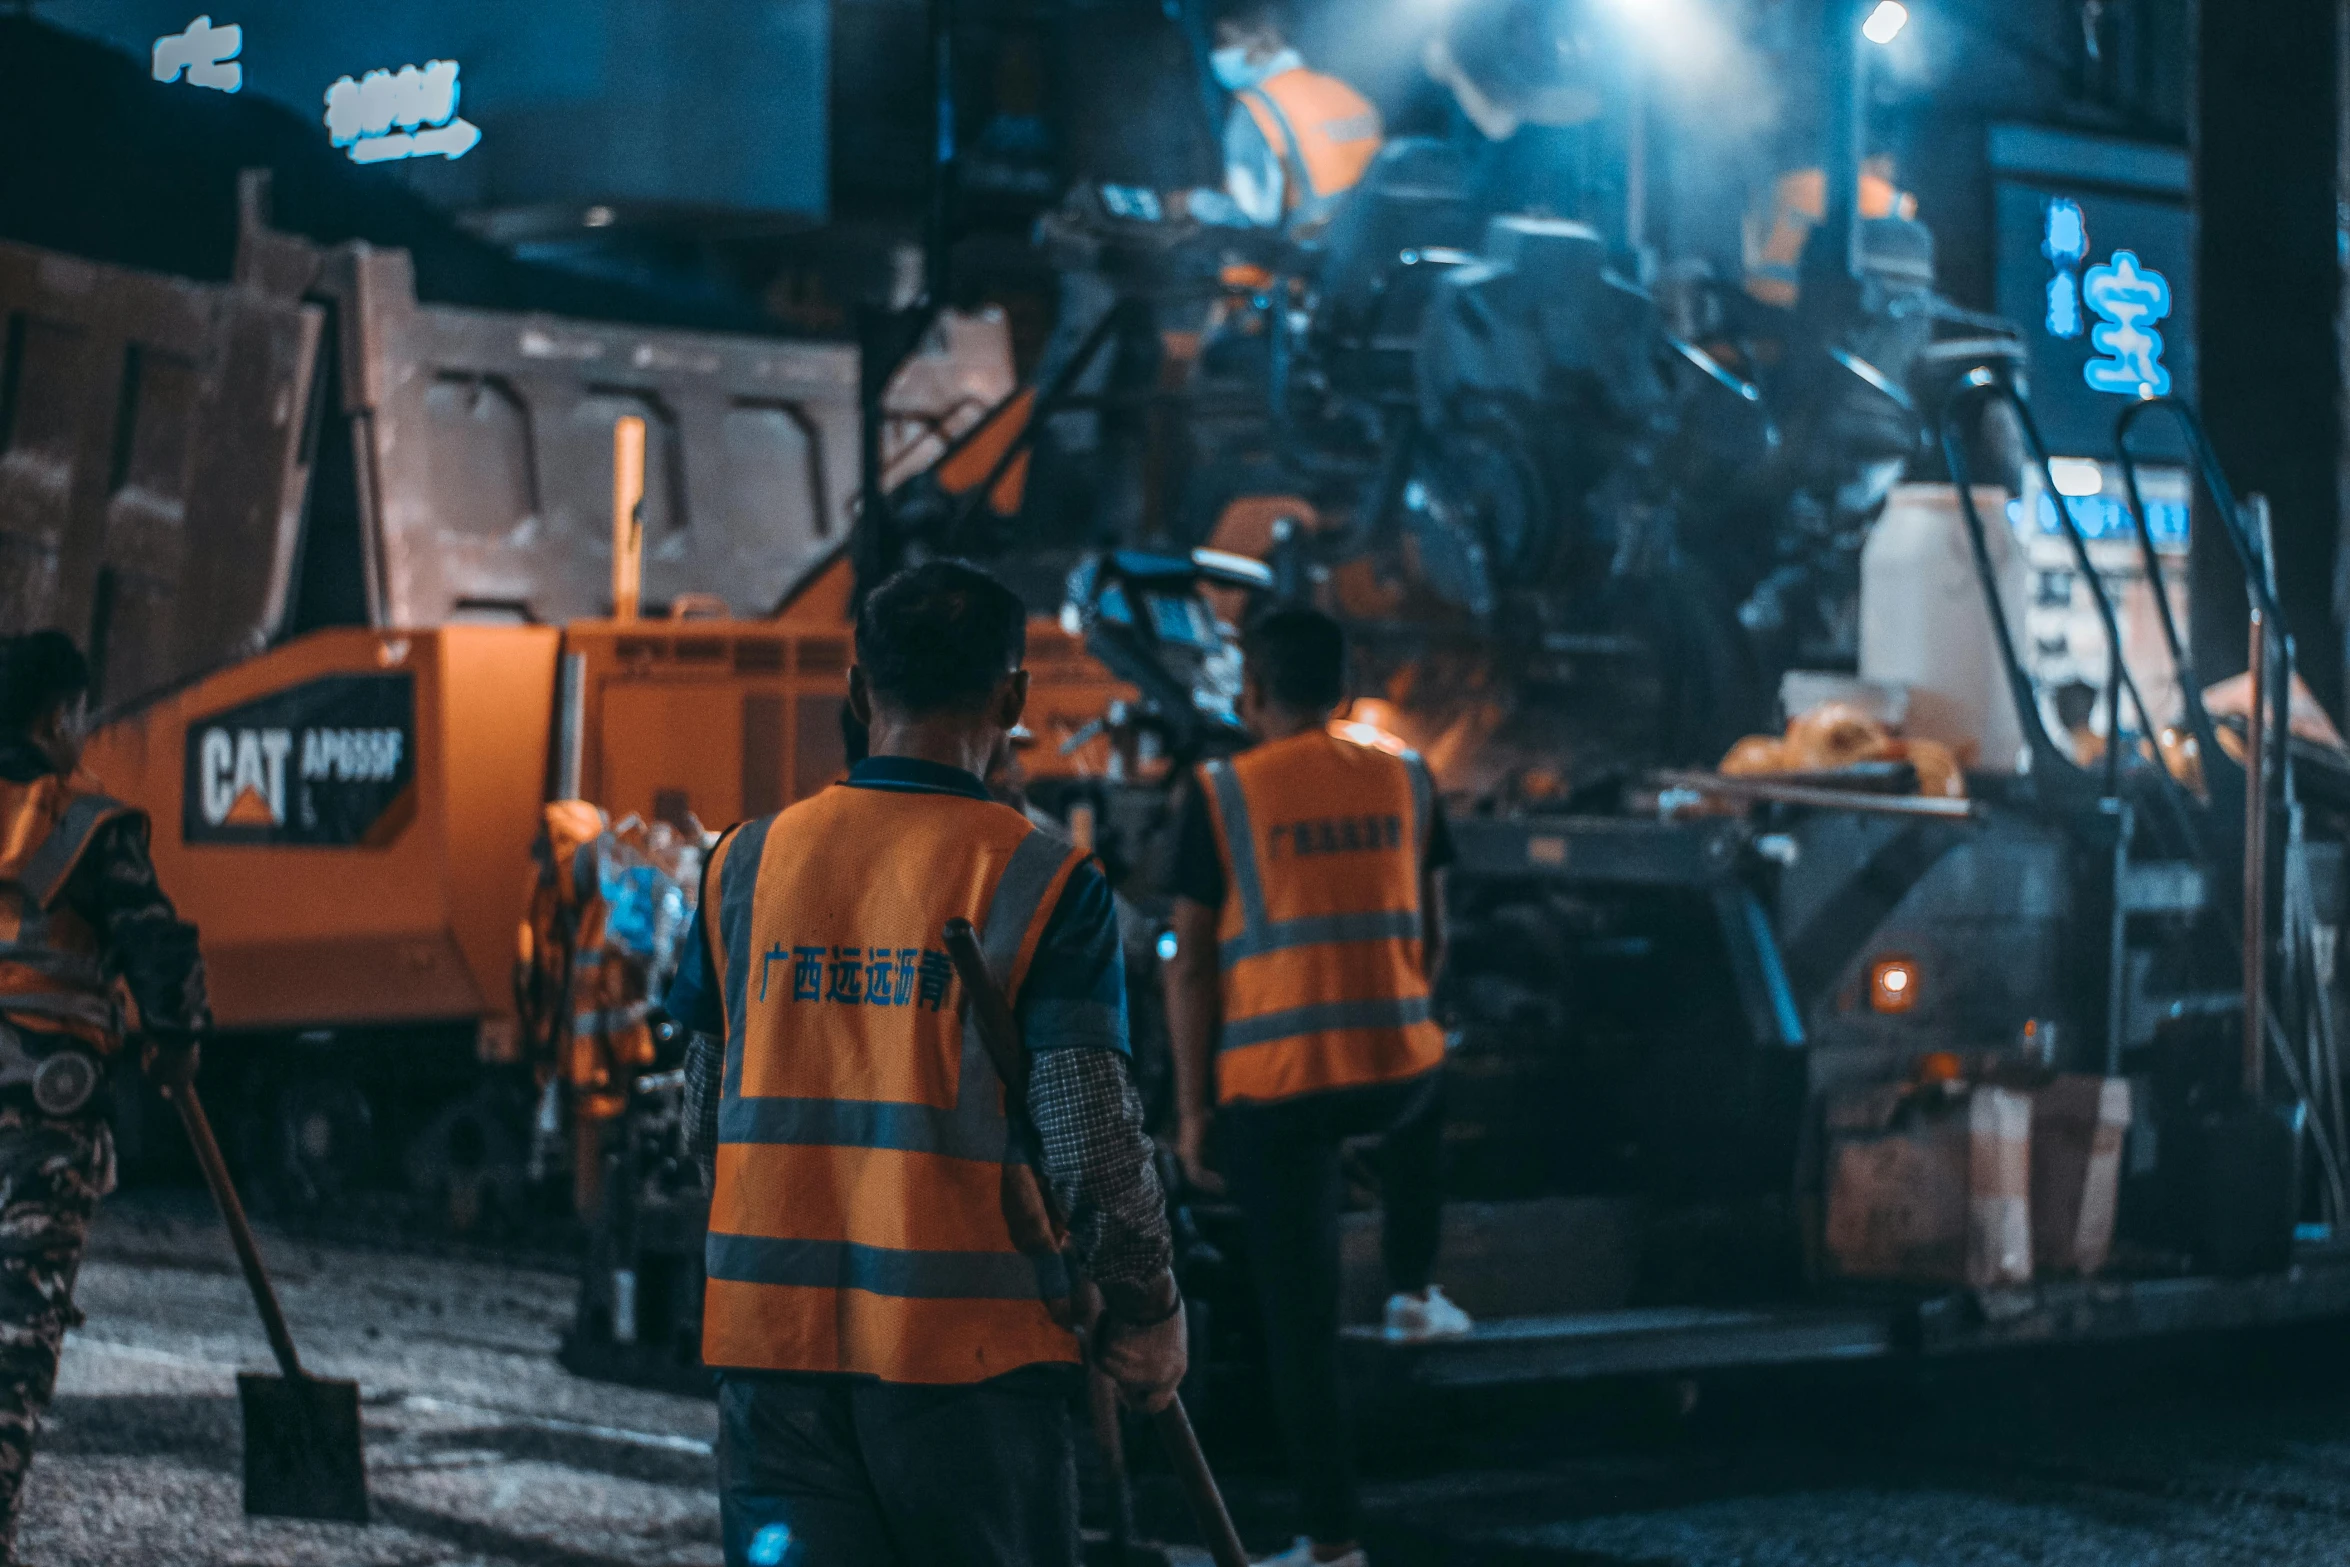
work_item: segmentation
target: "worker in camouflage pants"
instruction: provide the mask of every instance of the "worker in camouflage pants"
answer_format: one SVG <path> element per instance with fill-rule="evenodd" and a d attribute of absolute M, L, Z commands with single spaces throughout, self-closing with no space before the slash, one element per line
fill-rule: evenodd
<path fill-rule="evenodd" d="M 196 1068 L 195 1042 L 208 1023 L 203 971 L 193 928 L 182 923 L 155 880 L 145 814 L 106 796 L 79 765 L 88 719 L 89 668 L 71 641 L 59 632 L 0 639 L 0 1567 L 12 1562 L 20 1496 L 43 1412 L 52 1394 L 64 1335 L 82 1320 L 72 1301 L 74 1280 L 98 1202 L 114 1186 L 115 1158 L 101 1073 L 132 1034 L 147 1038 L 146 1065 L 160 1082 L 185 1083 Z"/>
<path fill-rule="evenodd" d="M 83 1321 L 71 1298 L 74 1280 L 97 1203 L 114 1185 L 114 1150 L 108 1122 L 93 1110 L 69 1117 L 47 1117 L 34 1106 L 0 1097 L 0 1505 L 4 1505 L 7 1536 L 0 1536 L 0 1562 L 12 1559 L 14 1504 L 32 1458 L 38 1418 L 51 1396 L 65 1334 Z"/>

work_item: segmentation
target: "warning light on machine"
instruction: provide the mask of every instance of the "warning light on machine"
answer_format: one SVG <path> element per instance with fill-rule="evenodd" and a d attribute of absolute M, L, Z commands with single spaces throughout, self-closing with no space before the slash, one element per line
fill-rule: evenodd
<path fill-rule="evenodd" d="M 1871 968 L 1870 1005 L 1878 1013 L 1892 1014 L 1910 1011 L 1917 1005 L 1918 977 L 1916 964 L 1908 958 L 1879 959 Z"/>
<path fill-rule="evenodd" d="M 1905 28 L 1909 20 L 1909 11 L 1897 0 L 1881 0 L 1862 24 L 1862 33 L 1869 41 L 1881 46 L 1890 44 Z"/>
<path fill-rule="evenodd" d="M 1394 708 L 1383 702 L 1367 699 L 1355 702 L 1346 717 L 1333 720 L 1328 727 L 1329 734 L 1359 745 L 1399 755 L 1410 755 L 1410 746 L 1390 727 L 1394 718 Z"/>

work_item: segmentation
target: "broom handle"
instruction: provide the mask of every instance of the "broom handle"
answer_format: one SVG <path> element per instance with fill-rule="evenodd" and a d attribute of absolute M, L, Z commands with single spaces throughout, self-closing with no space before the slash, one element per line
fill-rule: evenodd
<path fill-rule="evenodd" d="M 290 1332 L 209 1122 L 191 1082 L 179 1082 L 165 1088 L 176 1107 L 212 1195 L 226 1225 L 272 1349 L 283 1374 L 292 1381 L 305 1378 Z"/>
<path fill-rule="evenodd" d="M 960 918 L 947 921 L 943 938 L 969 1001 L 978 1035 L 1009 1094 L 1008 1111 L 1016 1127 L 1026 1120 L 1027 1065 L 1011 1006 L 987 968 L 971 922 Z M 1217 1567 L 1248 1567 L 1248 1558 L 1179 1396 L 1150 1417 L 1173 1464 Z M 1050 1183 L 1039 1166 L 1037 1184 L 1054 1227 L 1066 1232 L 1067 1221 Z"/>

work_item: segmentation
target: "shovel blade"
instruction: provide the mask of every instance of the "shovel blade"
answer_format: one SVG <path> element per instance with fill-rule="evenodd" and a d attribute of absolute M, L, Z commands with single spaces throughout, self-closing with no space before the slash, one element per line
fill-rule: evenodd
<path fill-rule="evenodd" d="M 246 1514 L 364 1524 L 369 1520 L 357 1383 L 351 1381 L 239 1373 L 238 1382 L 244 1429 L 244 1502 Z"/>

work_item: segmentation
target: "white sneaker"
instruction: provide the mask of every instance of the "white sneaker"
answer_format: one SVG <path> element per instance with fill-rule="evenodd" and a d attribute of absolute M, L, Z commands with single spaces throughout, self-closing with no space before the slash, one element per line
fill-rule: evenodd
<path fill-rule="evenodd" d="M 1409 1343 L 1467 1336 L 1474 1330 L 1474 1321 L 1465 1311 L 1448 1299 L 1439 1287 L 1432 1285 L 1420 1294 L 1395 1293 L 1386 1304 L 1384 1334 L 1389 1341 Z"/>
<path fill-rule="evenodd" d="M 1367 1567 L 1368 1558 L 1359 1546 L 1336 1558 L 1320 1559 L 1313 1554 L 1313 1542 L 1305 1537 L 1299 1537 L 1291 1548 L 1273 1556 L 1257 1559 L 1258 1567 Z"/>

